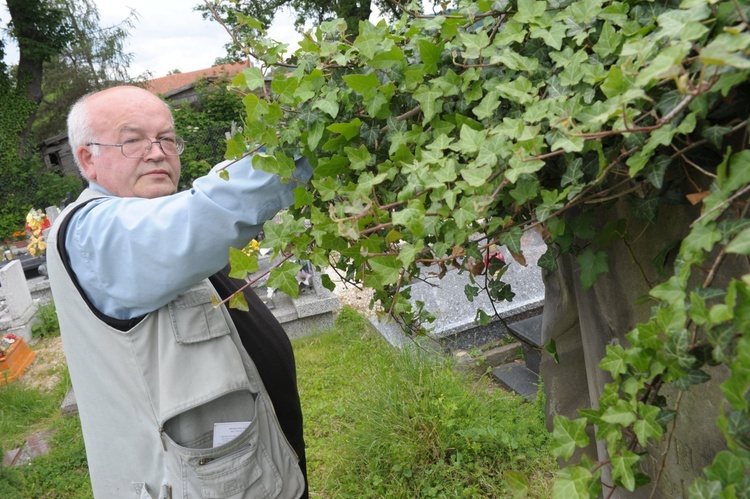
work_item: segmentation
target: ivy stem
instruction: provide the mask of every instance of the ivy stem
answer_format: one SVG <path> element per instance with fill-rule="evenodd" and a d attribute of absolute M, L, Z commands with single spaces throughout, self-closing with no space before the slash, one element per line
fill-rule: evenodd
<path fill-rule="evenodd" d="M 593 133 L 575 134 L 570 135 L 574 137 L 580 137 L 586 139 L 598 139 L 614 135 L 619 135 L 627 133 L 642 132 L 650 132 L 661 128 L 670 122 L 701 93 L 696 91 L 687 95 L 679 104 L 666 115 L 663 118 L 659 119 L 655 125 L 632 128 L 628 128 L 620 130 L 611 130 Z"/>
<path fill-rule="evenodd" d="M 556 217 L 580 203 L 589 192 L 606 178 L 607 174 L 625 158 L 634 152 L 637 148 L 634 148 L 624 152 L 602 171 L 594 181 L 566 205 L 561 208 L 552 214 L 548 218 Z M 541 221 L 537 221 L 524 228 L 524 230 L 529 230 L 540 226 L 545 222 Z"/>
<path fill-rule="evenodd" d="M 204 3 L 211 13 L 214 18 L 227 32 L 237 46 L 243 48 L 247 53 L 247 54 L 260 61 L 261 59 L 244 45 L 240 41 L 235 34 L 226 24 L 221 18 L 217 11 L 211 4 L 208 0 L 204 0 Z"/>
<path fill-rule="evenodd" d="M 706 288 L 710 286 L 721 263 L 726 256 L 725 247 L 719 252 L 706 278 L 703 283 L 703 288 Z M 744 219 L 750 207 L 750 201 L 747 201 L 738 219 Z"/>
<path fill-rule="evenodd" d="M 730 204 L 736 199 L 742 196 L 750 191 L 750 185 L 746 185 L 746 186 L 734 194 L 734 195 L 718 204 L 709 210 L 694 221 L 690 225 L 691 228 L 710 214 L 723 207 L 728 204 Z"/>
<path fill-rule="evenodd" d="M 277 268 L 282 264 L 291 258 L 293 255 L 290 254 L 285 257 L 279 262 L 272 266 L 262 274 L 255 278 L 251 280 L 246 279 L 246 283 L 225 299 L 219 302 L 218 305 L 225 304 L 229 302 L 233 296 L 244 291 L 246 289 L 254 284 L 267 275 L 275 268 Z"/>
<path fill-rule="evenodd" d="M 735 6 L 736 11 L 745 24 L 747 24 L 748 20 L 745 16 L 737 0 L 733 0 L 733 2 Z"/>
<path fill-rule="evenodd" d="M 670 449 L 677 423 L 677 419 L 675 418 L 666 441 L 666 449 L 662 453 L 660 466 L 655 479 L 649 499 L 653 499 L 657 489 L 656 485 L 658 484 L 663 473 L 666 463 L 666 459 Z M 674 409 L 677 412 L 680 406 L 684 392 L 680 389 Z"/>

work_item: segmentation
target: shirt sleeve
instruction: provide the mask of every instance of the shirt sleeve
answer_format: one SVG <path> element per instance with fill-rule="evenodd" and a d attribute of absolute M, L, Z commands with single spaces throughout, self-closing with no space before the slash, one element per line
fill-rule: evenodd
<path fill-rule="evenodd" d="M 233 163 L 225 162 L 218 165 L 207 175 L 195 180 L 192 189 L 169 196 L 152 199 L 107 196 L 89 203 L 73 215 L 68 226 L 65 242 L 71 266 L 88 298 L 100 312 L 117 319 L 129 319 L 144 315 L 165 305 L 196 283 L 228 265 L 228 247 L 242 248 L 261 231 L 263 223 L 294 202 L 294 189 L 311 177 L 311 167 L 305 158 L 297 158 L 294 179 L 282 183 L 278 176 L 251 168 L 251 156 Z M 222 179 L 219 173 L 220 169 L 226 169 L 230 180 Z"/>

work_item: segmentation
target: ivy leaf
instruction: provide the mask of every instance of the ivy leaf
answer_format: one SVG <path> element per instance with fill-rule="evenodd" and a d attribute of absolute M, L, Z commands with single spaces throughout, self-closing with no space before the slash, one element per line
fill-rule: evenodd
<path fill-rule="evenodd" d="M 313 109 L 319 109 L 324 112 L 331 116 L 331 118 L 335 119 L 339 112 L 339 106 L 336 94 L 332 92 L 327 95 L 325 99 L 317 99 L 313 105 Z"/>
<path fill-rule="evenodd" d="M 326 289 L 332 292 L 335 290 L 336 286 L 329 275 L 326 273 L 321 273 L 321 283 L 325 289 Z"/>
<path fill-rule="evenodd" d="M 627 427 L 637 420 L 636 416 L 626 400 L 618 400 L 616 404 L 607 408 L 602 414 L 601 418 L 606 422 Z"/>
<path fill-rule="evenodd" d="M 595 251 L 590 248 L 586 248 L 577 258 L 581 271 L 581 280 L 584 290 L 588 290 L 596 281 L 599 275 L 609 271 L 607 260 L 607 254 L 601 251 Z"/>
<path fill-rule="evenodd" d="M 294 94 L 296 90 L 298 82 L 295 78 L 286 77 L 285 75 L 276 75 L 271 82 L 271 90 L 278 96 L 280 101 L 285 104 L 294 104 L 295 100 Z"/>
<path fill-rule="evenodd" d="M 597 18 L 602 10 L 602 4 L 605 3 L 601 0 L 583 0 L 572 3 L 564 12 L 570 16 L 572 20 L 580 24 L 589 24 L 592 20 Z"/>
<path fill-rule="evenodd" d="M 227 150 L 224 156 L 225 159 L 239 159 L 243 157 L 247 151 L 247 146 L 245 137 L 240 133 L 234 135 L 231 139 L 227 141 Z M 227 178 L 229 175 L 225 168 L 222 172 L 227 172 Z"/>
<path fill-rule="evenodd" d="M 523 229 L 515 225 L 510 231 L 504 232 L 500 235 L 499 240 L 500 244 L 505 245 L 511 253 L 515 253 L 518 254 L 522 253 L 521 239 L 524 233 Z"/>
<path fill-rule="evenodd" d="M 657 210 L 660 203 L 660 197 L 652 197 L 650 198 L 642 199 L 636 198 L 632 200 L 636 208 L 633 213 L 635 217 L 646 222 L 655 223 L 657 218 Z"/>
<path fill-rule="evenodd" d="M 230 299 L 228 303 L 230 308 L 237 309 L 245 312 L 249 311 L 249 306 L 247 302 L 243 292 L 239 291 L 231 295 Z"/>
<path fill-rule="evenodd" d="M 423 74 L 430 75 L 437 73 L 438 65 L 444 46 L 443 42 L 436 43 L 432 40 L 420 39 L 417 43 L 421 59 L 424 65 L 423 70 Z"/>
<path fill-rule="evenodd" d="M 691 485 L 689 489 L 689 497 L 692 499 L 713 499 L 722 497 L 723 486 L 721 482 L 717 481 L 706 481 L 703 477 L 698 477 Z"/>
<path fill-rule="evenodd" d="M 621 483 L 625 488 L 631 492 L 635 490 L 635 479 L 633 466 L 638 463 L 640 459 L 638 455 L 623 449 L 622 454 L 611 456 L 612 468 L 612 476 L 615 481 Z"/>
<path fill-rule="evenodd" d="M 350 122 L 344 123 L 334 123 L 325 128 L 334 133 L 340 134 L 346 138 L 347 140 L 351 140 L 352 138 L 356 137 L 363 123 L 359 118 L 356 118 Z"/>
<path fill-rule="evenodd" d="M 569 460 L 577 447 L 583 448 L 589 444 L 590 440 L 585 430 L 587 421 L 584 417 L 572 420 L 560 415 L 556 415 L 553 420 L 553 438 L 555 442 L 555 446 L 552 450 L 552 454 L 565 460 Z"/>
<path fill-rule="evenodd" d="M 493 172 L 492 167 L 488 166 L 476 167 L 466 167 L 460 170 L 461 177 L 472 187 L 479 187 L 485 185 Z"/>
<path fill-rule="evenodd" d="M 512 290 L 511 285 L 503 282 L 498 279 L 494 279 L 489 281 L 488 286 L 488 293 L 491 299 L 495 301 L 502 301 L 504 300 L 509 302 L 512 301 L 515 294 Z"/>
<path fill-rule="evenodd" d="M 489 91 L 478 105 L 472 108 L 472 113 L 477 116 L 480 120 L 490 117 L 500 105 L 500 97 L 498 92 L 494 91 Z"/>
<path fill-rule="evenodd" d="M 404 53 L 399 47 L 394 45 L 390 50 L 381 52 L 375 55 L 370 61 L 370 66 L 377 69 L 388 69 L 399 65 L 404 59 Z"/>
<path fill-rule="evenodd" d="M 582 159 L 577 157 L 574 161 L 570 161 L 567 165 L 566 170 L 561 179 L 561 186 L 573 185 L 577 185 L 583 177 L 584 173 L 581 167 L 582 163 Z"/>
<path fill-rule="evenodd" d="M 617 32 L 609 22 L 605 22 L 602 26 L 599 36 L 599 39 L 593 48 L 594 52 L 602 59 L 616 52 L 622 42 L 622 35 Z"/>
<path fill-rule="evenodd" d="M 665 408 L 661 408 L 657 417 L 654 421 L 665 431 L 668 425 L 668 424 L 672 422 L 677 416 L 677 412 L 672 409 Z"/>
<path fill-rule="evenodd" d="M 297 275 L 302 268 L 299 264 L 289 261 L 285 261 L 278 267 L 271 269 L 267 283 L 268 287 L 277 289 L 296 299 L 299 295 L 299 285 L 296 279 Z"/>
<path fill-rule="evenodd" d="M 506 483 L 511 490 L 514 499 L 522 499 L 527 497 L 529 492 L 530 484 L 529 480 L 526 475 L 520 472 L 512 470 L 507 470 L 502 473 Z"/>
<path fill-rule="evenodd" d="M 361 95 L 366 99 L 372 98 L 376 92 L 379 85 L 377 77 L 374 73 L 369 73 L 367 74 L 354 74 L 344 75 L 342 78 L 347 85 L 353 90 Z"/>
<path fill-rule="evenodd" d="M 479 294 L 479 289 L 477 286 L 473 286 L 467 283 L 464 287 L 464 293 L 466 297 L 469 302 L 473 302 L 474 298 L 475 298 L 480 295 Z"/>
<path fill-rule="evenodd" d="M 440 92 L 431 88 L 427 85 L 421 85 L 413 95 L 415 100 L 420 103 L 420 107 L 423 113 L 423 123 L 428 123 L 442 107 L 439 99 L 442 95 Z"/>
<path fill-rule="evenodd" d="M 559 364 L 559 357 L 557 352 L 556 343 L 554 339 L 551 339 L 549 342 L 544 345 L 544 349 L 552 356 L 555 362 Z"/>
<path fill-rule="evenodd" d="M 345 152 L 350 162 L 351 168 L 356 171 L 365 169 L 369 163 L 372 157 L 368 149 L 362 144 L 358 149 L 348 147 L 344 149 Z"/>
<path fill-rule="evenodd" d="M 265 82 L 262 74 L 260 68 L 255 67 L 244 69 L 242 73 L 245 79 L 245 83 L 248 89 L 252 91 L 263 86 Z"/>
<path fill-rule="evenodd" d="M 622 346 L 618 345 L 608 345 L 606 349 L 606 355 L 599 363 L 600 368 L 611 373 L 615 379 L 619 378 L 619 375 L 627 373 L 627 361 L 625 352 Z"/>
<path fill-rule="evenodd" d="M 397 282 L 399 278 L 402 265 L 396 256 L 381 256 L 370 259 L 370 265 L 373 272 L 377 275 L 382 286 L 386 286 Z"/>
<path fill-rule="evenodd" d="M 516 202 L 517 204 L 522 205 L 529 201 L 534 199 L 537 195 L 539 190 L 539 184 L 537 178 L 521 178 L 510 192 L 510 194 Z"/>
<path fill-rule="evenodd" d="M 547 220 L 553 214 L 563 206 L 562 200 L 563 196 L 555 190 L 553 191 L 545 190 L 541 190 L 542 202 L 537 206 L 536 211 L 537 217 L 540 222 Z"/>
<path fill-rule="evenodd" d="M 558 267 L 557 260 L 560 251 L 553 246 L 548 244 L 547 251 L 541 255 L 536 264 L 541 268 L 551 272 L 557 270 Z"/>
<path fill-rule="evenodd" d="M 231 270 L 229 276 L 233 278 L 243 280 L 250 274 L 257 272 L 258 266 L 257 255 L 248 255 L 236 248 L 230 247 L 229 252 L 229 261 Z"/>
<path fill-rule="evenodd" d="M 513 16 L 513 20 L 519 23 L 531 23 L 535 21 L 545 14 L 545 10 L 547 5 L 545 1 L 527 0 L 518 0 L 518 6 L 517 13 Z"/>
<path fill-rule="evenodd" d="M 367 59 L 372 59 L 376 55 L 382 38 L 376 31 L 370 31 L 365 33 L 361 33 L 354 41 L 353 46 Z"/>
<path fill-rule="evenodd" d="M 707 127 L 701 132 L 702 137 L 718 149 L 721 148 L 725 136 L 730 132 L 732 128 L 718 125 L 712 125 L 714 126 Z"/>
<path fill-rule="evenodd" d="M 414 237 L 421 238 L 424 231 L 424 225 L 425 209 L 417 202 L 412 202 L 407 208 L 393 213 L 393 224 L 400 226 L 405 227 L 411 232 Z"/>
<path fill-rule="evenodd" d="M 645 167 L 642 172 L 653 186 L 658 189 L 661 189 L 663 185 L 663 180 L 668 167 L 672 161 L 671 157 L 659 155 L 652 159 Z"/>
<path fill-rule="evenodd" d="M 477 309 L 477 311 L 474 319 L 474 323 L 483 326 L 488 326 L 491 321 L 491 317 L 485 312 L 481 309 Z"/>
<path fill-rule="evenodd" d="M 731 253 L 742 254 L 746 255 L 750 254 L 750 228 L 744 230 L 739 234 L 726 246 L 725 250 L 727 253 Z"/>
<path fill-rule="evenodd" d="M 459 152 L 469 155 L 477 153 L 484 142 L 485 142 L 487 135 L 486 131 L 482 130 L 475 130 L 467 125 L 461 127 L 459 135 L 460 139 L 452 148 Z"/>
<path fill-rule="evenodd" d="M 747 464 L 734 453 L 727 451 L 721 451 L 715 457 L 711 466 L 705 468 L 705 475 L 708 480 L 717 480 L 726 485 L 741 482 L 745 476 L 745 471 Z"/>
<path fill-rule="evenodd" d="M 593 479 L 592 473 L 587 469 L 581 466 L 569 466 L 560 470 L 556 481 L 553 486 L 553 499 L 586 499 L 590 497 L 589 490 L 590 485 Z"/>
<path fill-rule="evenodd" d="M 638 413 L 639 419 L 633 425 L 633 430 L 637 437 L 639 443 L 644 449 L 647 444 L 648 439 L 651 438 L 658 441 L 663 435 L 663 431 L 657 419 L 661 411 L 659 407 L 639 403 Z"/>

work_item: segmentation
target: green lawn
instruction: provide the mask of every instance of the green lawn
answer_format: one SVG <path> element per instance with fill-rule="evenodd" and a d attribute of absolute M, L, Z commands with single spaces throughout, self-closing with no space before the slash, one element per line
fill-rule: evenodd
<path fill-rule="evenodd" d="M 394 350 L 372 330 L 367 320 L 353 310 L 343 309 L 332 331 L 294 341 L 305 424 L 311 497 L 318 498 L 348 498 L 513 497 L 507 479 L 528 487 L 529 497 L 549 497 L 556 464 L 549 451 L 549 436 L 544 424 L 542 399 L 533 403 L 495 388 L 490 382 L 455 369 L 449 361 L 416 348 L 405 352 Z M 13 384 L 0 388 L 0 448 L 7 450 L 20 446 L 32 431 L 54 430 L 51 453 L 22 468 L 0 469 L 0 497 L 5 499 L 26 498 L 86 498 L 91 496 L 78 418 L 62 418 L 59 408 L 67 387 L 65 382 L 50 394 L 23 389 Z"/>

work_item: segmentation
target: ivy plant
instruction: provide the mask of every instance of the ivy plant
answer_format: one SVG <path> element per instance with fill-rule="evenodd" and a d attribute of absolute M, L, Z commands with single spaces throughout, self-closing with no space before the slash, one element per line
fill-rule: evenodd
<path fill-rule="evenodd" d="M 680 246 L 670 275 L 651 289 L 653 315 L 627 335 L 628 344 L 610 346 L 599 366 L 613 375 L 595 409 L 581 410 L 579 419 L 555 418 L 556 455 L 566 459 L 589 443 L 585 428 L 595 425 L 609 452 L 608 464 L 587 457 L 562 469 L 555 486 L 556 497 L 594 497 L 602 492 L 600 475 L 603 464 L 611 465 L 613 486 L 633 490 L 648 480 L 638 470 L 648 442 L 667 438 L 680 405 L 668 406 L 658 390 L 668 384 L 682 391 L 707 380 L 704 365 L 727 365 L 731 376 L 720 385 L 726 404 L 718 423 L 728 445 L 689 489 L 694 497 L 748 497 L 750 476 L 750 275 L 737 276 L 718 286 L 702 272 L 719 267 L 727 255 L 750 256 L 750 153 L 747 149 L 750 58 L 749 5 L 738 0 L 628 1 L 598 0 L 466 0 L 438 15 L 424 15 L 417 4 L 405 6 L 406 14 L 393 24 L 361 22 L 357 36 L 348 35 L 343 20 L 324 22 L 306 34 L 295 53 L 264 36 L 243 41 L 247 52 L 261 62 L 234 78 L 233 85 L 245 95 L 243 129 L 228 141 L 228 159 L 255 151 L 253 166 L 292 180 L 295 156 L 304 154 L 315 168 L 312 180 L 296 189 L 295 205 L 276 223 L 266 224 L 263 245 L 279 254 L 337 269 L 342 277 L 375 289 L 374 299 L 412 335 L 429 328 L 430 311 L 410 305 L 409 284 L 427 271 L 443 276 L 452 265 L 465 273 L 467 299 L 485 291 L 495 301 L 512 299 L 513 291 L 503 279 L 503 263 L 486 258 L 497 245 L 506 245 L 519 263 L 524 261 L 520 240 L 526 230 L 540 230 L 549 248 L 538 265 L 554 270 L 559 254 L 572 253 L 582 265 L 581 282 L 585 290 L 608 271 L 605 242 L 621 236 L 620 221 L 614 220 L 599 234 L 590 233 L 585 222 L 598 203 L 631 196 L 639 223 L 652 222 L 659 206 L 671 193 L 665 186 L 674 176 L 696 180 L 692 201 L 702 206 Z M 296 297 L 298 266 L 289 260 L 271 271 L 268 284 Z M 230 255 L 238 276 L 257 266 L 239 251 Z M 258 21 L 239 15 L 240 21 L 264 34 Z M 276 70 L 268 88 L 263 82 L 272 67 Z M 481 312 L 477 320 L 485 324 L 492 318 Z"/>

